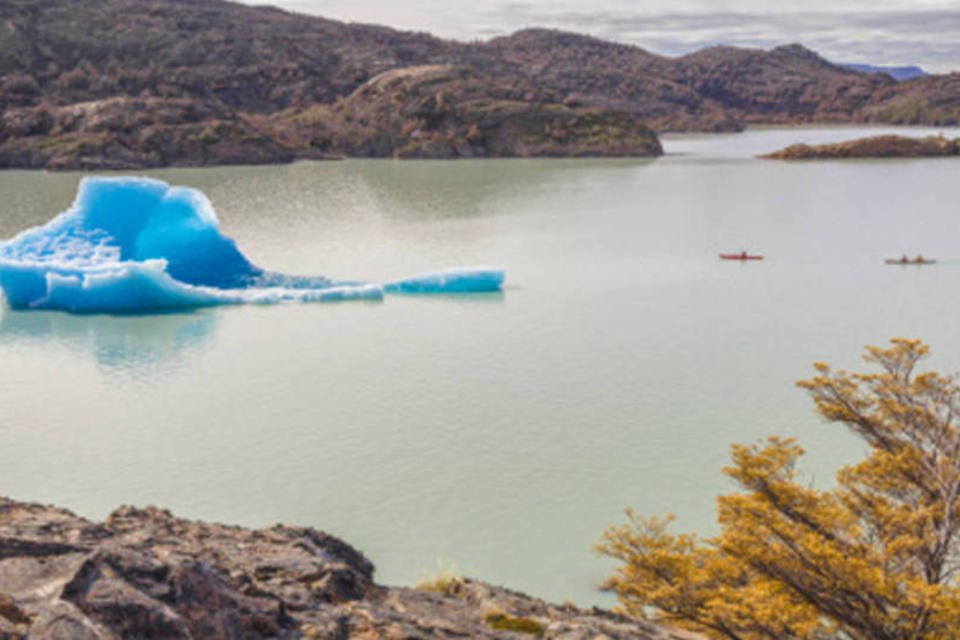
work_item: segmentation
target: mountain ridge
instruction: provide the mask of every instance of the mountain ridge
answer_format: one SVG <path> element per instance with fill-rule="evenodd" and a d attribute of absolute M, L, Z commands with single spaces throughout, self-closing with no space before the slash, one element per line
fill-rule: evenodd
<path fill-rule="evenodd" d="M 376 25 L 349 23 L 221 0 L 5 0 L 0 9 L 0 166 L 79 168 L 103 164 L 123 167 L 279 161 L 353 154 L 359 143 L 342 135 L 319 136 L 316 143 L 296 139 L 306 119 L 313 133 L 342 126 L 336 105 L 345 103 L 358 112 L 376 111 L 377 93 L 354 94 L 377 75 L 403 68 L 442 66 L 466 70 L 466 84 L 448 83 L 443 108 L 444 135 L 455 139 L 420 147 L 429 157 L 494 156 L 499 154 L 600 155 L 657 155 L 658 144 L 606 148 L 586 129 L 555 138 L 555 117 L 566 109 L 589 118 L 571 118 L 566 129 L 584 120 L 608 130 L 640 131 L 645 124 L 658 131 L 735 131 L 752 124 L 867 123 L 947 125 L 960 123 L 960 74 L 931 76 L 898 82 L 885 74 L 863 74 L 836 65 L 799 43 L 763 50 L 720 46 L 670 58 L 635 46 L 553 29 L 532 28 L 486 41 L 460 42 Z M 463 137 L 478 120 L 497 128 L 503 124 L 465 111 L 466 105 L 479 106 L 508 94 L 538 131 L 528 145 L 475 145 Z M 409 141 L 384 129 L 370 134 L 401 146 L 375 144 L 364 149 L 383 155 L 400 155 Z M 416 104 L 398 104 L 398 111 L 409 114 L 409 121 L 389 125 L 413 132 L 426 130 Z M 417 91 L 396 93 L 395 100 L 425 100 Z M 73 118 L 73 105 L 87 105 L 84 118 Z M 124 115 L 121 104 L 141 110 Z M 364 127 L 343 129 L 359 135 Z M 480 89 L 490 95 L 478 102 Z"/>

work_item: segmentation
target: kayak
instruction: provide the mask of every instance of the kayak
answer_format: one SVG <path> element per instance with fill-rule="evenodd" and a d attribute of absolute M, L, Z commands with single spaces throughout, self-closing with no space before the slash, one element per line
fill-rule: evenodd
<path fill-rule="evenodd" d="M 758 260 L 763 260 L 765 256 L 759 255 L 745 255 L 741 253 L 735 254 L 719 254 L 720 260 L 735 260 L 739 261 Z"/>
<path fill-rule="evenodd" d="M 886 259 L 885 263 L 889 265 L 925 265 L 936 264 L 938 260 L 930 259 L 910 259 L 906 261 L 899 259 Z"/>

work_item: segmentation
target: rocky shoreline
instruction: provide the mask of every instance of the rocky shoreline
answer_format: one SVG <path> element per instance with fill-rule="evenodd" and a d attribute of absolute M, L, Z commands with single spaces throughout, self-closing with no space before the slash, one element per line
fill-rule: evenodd
<path fill-rule="evenodd" d="M 637 115 L 615 109 L 592 108 L 546 101 L 464 67 L 432 65 L 383 72 L 335 104 L 288 110 L 269 115 L 234 113 L 218 102 L 156 97 L 116 97 L 70 105 L 9 109 L 0 115 L 0 167 L 59 170 L 132 170 L 163 167 L 285 163 L 303 159 L 323 160 L 351 157 L 443 158 L 478 157 L 649 157 L 663 155 L 659 139 Z"/>
<path fill-rule="evenodd" d="M 759 156 L 764 159 L 783 160 L 850 159 L 889 158 L 914 158 L 960 156 L 960 141 L 938 136 L 931 136 L 916 138 L 894 135 L 870 137 L 830 144 L 813 145 L 796 144 L 776 152 Z"/>
<path fill-rule="evenodd" d="M 162 509 L 121 507 L 101 523 L 91 522 L 62 509 L 0 498 L 0 640 L 21 640 L 155 638 L 259 639 L 278 638 L 372 639 L 513 638 L 688 640 L 694 637 L 595 608 L 587 611 L 571 605 L 558 606 L 512 591 L 468 579 L 452 578 L 437 581 L 424 588 L 384 587 L 373 581 L 374 565 L 351 545 L 314 529 L 280 525 L 260 530 L 183 520 Z"/>

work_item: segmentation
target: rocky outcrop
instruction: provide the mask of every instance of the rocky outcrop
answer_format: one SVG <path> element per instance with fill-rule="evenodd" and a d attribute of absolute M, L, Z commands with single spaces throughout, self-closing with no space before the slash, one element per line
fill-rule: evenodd
<path fill-rule="evenodd" d="M 901 82 L 894 86 L 888 86 L 877 92 L 862 109 L 862 117 L 868 121 L 907 125 L 953 126 L 960 124 L 960 72 L 941 75 L 920 77 Z"/>
<path fill-rule="evenodd" d="M 948 139 L 940 136 L 930 136 L 922 138 L 915 138 L 893 135 L 885 135 L 858 139 L 839 143 L 818 145 L 796 144 L 776 152 L 760 156 L 766 159 L 790 160 L 825 159 L 886 158 L 911 158 L 957 156 L 960 152 L 960 141 Z"/>
<path fill-rule="evenodd" d="M 186 166 L 288 162 L 298 157 L 312 157 L 310 150 L 289 148 L 258 129 L 252 117 L 236 114 L 217 102 L 174 98 L 139 98 L 116 97 L 58 107 L 45 106 L 8 109 L 0 119 L 0 166 L 16 168 L 78 169 L 92 170 L 113 169 L 123 170 L 173 165 Z"/>
<path fill-rule="evenodd" d="M 527 91 L 481 75 L 470 68 L 434 65 L 401 69 L 384 73 L 369 81 L 348 97 L 329 107 L 325 106 L 281 118 L 281 123 L 292 119 L 300 135 L 306 134 L 315 147 L 337 150 L 354 157 L 446 158 L 467 157 L 592 156 L 656 156 L 663 152 L 657 137 L 636 115 L 629 112 L 539 101 Z"/>
<path fill-rule="evenodd" d="M 161 509 L 121 507 L 101 523 L 90 522 L 62 509 L 22 503 L 0 498 L 0 638 L 11 640 L 158 638 L 250 639 L 273 638 L 376 639 L 519 638 L 532 636 L 573 640 L 603 639 L 676 640 L 693 636 L 668 631 L 597 609 L 582 610 L 572 606 L 554 606 L 527 596 L 470 580 L 452 579 L 437 582 L 428 590 L 383 587 L 374 582 L 372 564 L 359 552 L 341 540 L 312 529 L 278 525 L 261 531 L 182 520 Z"/>

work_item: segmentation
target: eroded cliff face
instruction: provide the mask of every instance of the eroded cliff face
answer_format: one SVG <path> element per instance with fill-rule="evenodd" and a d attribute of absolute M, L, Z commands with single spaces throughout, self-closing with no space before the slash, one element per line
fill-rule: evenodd
<path fill-rule="evenodd" d="M 337 538 L 312 529 L 279 525 L 259 530 L 182 520 L 161 509 L 121 507 L 100 524 L 82 519 L 65 510 L 0 498 L 0 639 L 40 639 L 203 638 L 207 639 L 260 638 L 527 638 L 677 640 L 693 636 L 668 631 L 596 609 L 586 611 L 570 606 L 557 607 L 524 595 L 469 580 L 446 580 L 433 591 L 379 586 L 373 579 L 373 565 L 358 551 Z"/>

